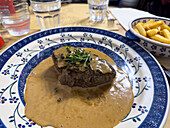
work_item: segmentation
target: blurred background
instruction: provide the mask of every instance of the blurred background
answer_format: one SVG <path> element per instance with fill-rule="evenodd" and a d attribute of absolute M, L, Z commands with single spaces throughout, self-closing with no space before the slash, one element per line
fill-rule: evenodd
<path fill-rule="evenodd" d="M 124 7 L 129 7 L 134 8 L 145 11 L 149 12 L 155 15 L 164 17 L 169 18 L 170 18 L 170 0 L 109 0 L 109 6 Z M 87 3 L 87 0 L 61 0 L 63 4 L 70 3 Z M 30 4 L 29 0 L 27 0 L 29 4 Z"/>
<path fill-rule="evenodd" d="M 170 18 L 170 0 L 109 0 L 109 6 L 124 7 L 129 7 L 134 8 L 145 11 L 150 12 L 150 13 L 155 15 L 164 17 L 169 18 Z M 70 3 L 87 3 L 87 0 L 61 0 L 63 4 Z M 29 4 L 30 4 L 29 0 L 27 0 Z"/>

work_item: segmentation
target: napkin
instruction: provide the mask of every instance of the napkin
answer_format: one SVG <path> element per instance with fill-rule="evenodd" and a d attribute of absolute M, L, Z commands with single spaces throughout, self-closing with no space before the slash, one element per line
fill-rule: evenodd
<path fill-rule="evenodd" d="M 129 29 L 128 25 L 130 21 L 136 19 L 136 18 L 145 17 L 156 17 L 155 15 L 151 14 L 148 12 L 143 11 L 131 8 L 113 8 L 109 9 L 110 11 L 119 22 L 126 30 L 130 30 Z"/>

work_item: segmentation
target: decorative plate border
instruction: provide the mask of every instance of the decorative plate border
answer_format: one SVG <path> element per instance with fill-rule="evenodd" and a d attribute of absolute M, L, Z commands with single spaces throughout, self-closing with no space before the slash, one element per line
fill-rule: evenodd
<path fill-rule="evenodd" d="M 118 34 L 108 31 L 94 28 L 82 27 L 66 27 L 64 28 L 52 29 L 33 34 L 19 41 L 13 45 L 5 51 L 0 55 L 0 70 L 2 73 L 1 68 L 2 70 L 3 66 L 14 53 L 15 55 L 17 51 L 26 45 L 40 38 L 48 36 L 54 34 L 58 33 L 73 32 L 80 32 L 89 33 L 87 32 L 98 34 L 105 36 L 110 37 L 119 41 L 122 42 L 130 47 L 138 53 L 142 58 L 148 66 L 151 72 L 153 78 L 154 84 L 154 96 L 152 106 L 149 112 L 149 113 L 143 122 L 140 126 L 141 127 L 156 127 L 163 126 L 165 122 L 168 113 L 169 103 L 169 97 L 167 80 L 163 71 L 158 63 L 154 58 L 152 55 L 151 55 L 145 50 L 137 44 L 130 40 Z M 124 49 L 124 46 L 122 45 L 113 50 L 116 52 L 119 52 L 119 49 L 123 47 Z M 127 50 L 125 47 L 124 58 L 126 58 Z M 108 40 L 110 48 L 112 48 L 111 42 Z M 94 42 L 94 43 L 99 44 L 99 42 L 95 42 L 95 40 L 91 37 L 91 38 Z M 142 111 L 146 108 L 141 108 L 142 106 L 138 108 Z M 128 60 L 130 64 L 134 60 Z M 138 84 L 139 83 L 139 79 L 137 79 Z M 4 126 L 2 122 L 1 121 L 1 125 Z M 162 109 L 158 110 L 158 107 Z M 135 119 L 139 120 L 139 117 Z M 73 39 L 74 37 L 69 36 Z M 140 64 L 139 62 L 139 66 L 140 68 Z M 118 53 L 121 54 L 123 53 Z M 138 59 L 140 58 L 135 58 Z"/>

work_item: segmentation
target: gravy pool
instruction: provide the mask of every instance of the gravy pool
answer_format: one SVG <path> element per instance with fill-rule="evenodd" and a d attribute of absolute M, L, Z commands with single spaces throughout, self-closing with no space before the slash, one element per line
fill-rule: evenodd
<path fill-rule="evenodd" d="M 66 128 L 111 128 L 118 124 L 124 117 L 126 117 L 130 110 L 133 103 L 133 96 L 132 87 L 129 79 L 127 74 L 117 67 L 113 60 L 105 54 L 97 50 L 88 48 L 83 48 L 87 51 L 90 51 L 95 54 L 99 55 L 99 57 L 108 61 L 108 63 L 112 65 L 116 71 L 116 76 L 112 84 L 113 85 L 108 85 L 100 86 L 92 88 L 71 88 L 65 85 L 61 85 L 57 79 L 57 74 L 54 69 L 53 62 L 52 58 L 50 57 L 43 61 L 33 69 L 28 78 L 27 77 L 26 88 L 24 98 L 26 103 L 25 110 L 26 117 L 32 120 L 37 124 L 44 127 L 47 126 L 52 126 L 56 128 L 61 128 L 59 127 Z"/>

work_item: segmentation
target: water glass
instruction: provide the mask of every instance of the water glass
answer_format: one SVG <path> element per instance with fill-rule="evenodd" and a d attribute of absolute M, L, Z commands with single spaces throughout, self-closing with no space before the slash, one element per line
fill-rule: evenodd
<path fill-rule="evenodd" d="M 107 8 L 108 8 L 109 0 L 88 0 L 89 9 L 90 13 L 90 20 L 95 21 L 101 22 L 102 21 L 105 19 Z"/>
<path fill-rule="evenodd" d="M 0 3 L 0 19 L 3 25 L 10 34 L 14 36 L 19 36 L 27 34 L 30 30 L 30 18 L 29 7 L 27 1 L 28 0 L 14 0 L 16 1 L 8 0 L 1 0 Z"/>
<path fill-rule="evenodd" d="M 31 5 L 33 9 L 33 11 L 36 17 L 41 30 L 45 30 L 50 28 L 59 27 L 60 25 L 60 14 L 61 4 L 61 0 L 31 0 Z"/>

